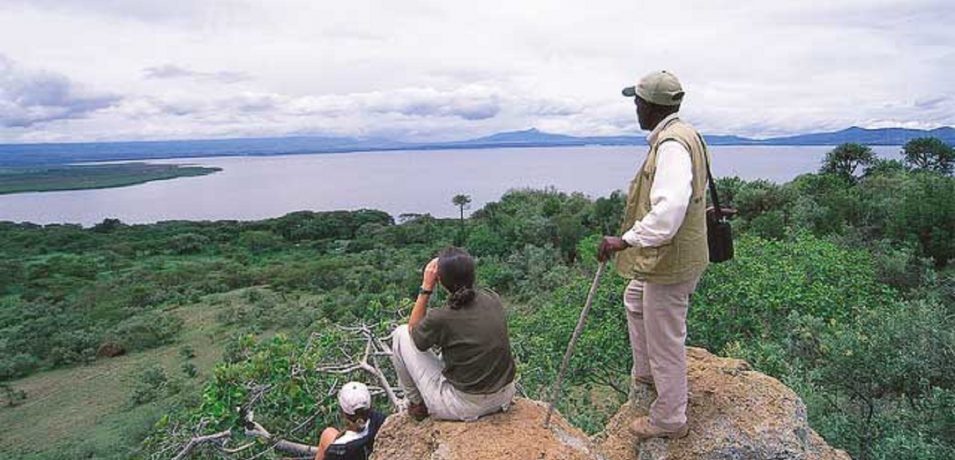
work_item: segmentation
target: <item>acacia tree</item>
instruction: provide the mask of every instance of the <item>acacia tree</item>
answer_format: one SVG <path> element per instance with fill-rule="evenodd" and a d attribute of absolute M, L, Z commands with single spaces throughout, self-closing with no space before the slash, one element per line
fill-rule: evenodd
<path fill-rule="evenodd" d="M 471 196 L 463 194 L 457 194 L 452 199 L 452 203 L 459 207 L 460 213 L 460 227 L 459 240 L 458 245 L 463 244 L 465 233 L 464 210 L 468 207 L 471 202 Z"/>
<path fill-rule="evenodd" d="M 906 164 L 915 169 L 936 171 L 945 174 L 951 174 L 953 169 L 953 163 L 955 163 L 955 150 L 950 146 L 938 138 L 930 137 L 914 138 L 904 145 L 902 153 Z"/>
<path fill-rule="evenodd" d="M 856 143 L 844 143 L 827 153 L 820 172 L 826 174 L 832 174 L 842 177 L 853 183 L 857 177 L 856 172 L 871 164 L 875 159 L 875 155 L 868 146 Z"/>

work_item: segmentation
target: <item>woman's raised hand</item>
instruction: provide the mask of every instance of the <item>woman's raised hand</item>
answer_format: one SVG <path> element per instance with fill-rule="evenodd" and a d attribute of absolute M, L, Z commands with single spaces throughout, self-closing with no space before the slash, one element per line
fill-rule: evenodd
<path fill-rule="evenodd" d="M 438 275 L 438 258 L 434 258 L 427 264 L 424 270 L 422 284 L 422 288 L 426 290 L 433 290 L 436 284 L 437 279 Z"/>

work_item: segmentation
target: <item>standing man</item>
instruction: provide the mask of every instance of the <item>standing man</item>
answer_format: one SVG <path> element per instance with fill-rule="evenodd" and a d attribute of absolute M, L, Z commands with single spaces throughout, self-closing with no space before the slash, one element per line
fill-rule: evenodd
<path fill-rule="evenodd" d="M 654 437 L 681 438 L 688 434 L 687 417 L 686 317 L 689 299 L 709 262 L 705 218 L 705 197 L 708 157 L 701 138 L 693 127 L 679 119 L 678 112 L 685 92 L 676 76 L 666 70 L 645 75 L 636 85 L 623 89 L 623 96 L 634 98 L 639 126 L 644 130 L 651 131 L 647 138 L 650 148 L 647 158 L 630 184 L 621 237 L 605 235 L 598 249 L 598 259 L 604 261 L 616 254 L 616 272 L 630 280 L 624 294 L 633 359 L 632 377 L 636 383 L 655 386 L 658 396 L 651 406 L 649 417 L 640 417 L 631 424 L 630 430 L 640 440 Z"/>

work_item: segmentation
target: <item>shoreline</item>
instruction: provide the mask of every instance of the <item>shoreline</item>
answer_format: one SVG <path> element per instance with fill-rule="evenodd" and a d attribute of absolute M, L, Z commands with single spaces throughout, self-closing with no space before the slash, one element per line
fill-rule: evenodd
<path fill-rule="evenodd" d="M 156 181 L 168 180 L 186 177 L 198 177 L 222 171 L 220 167 L 188 166 L 139 162 L 126 163 L 65 165 L 30 167 L 16 167 L 0 168 L 0 196 L 29 193 L 102 189 L 125 187 Z"/>

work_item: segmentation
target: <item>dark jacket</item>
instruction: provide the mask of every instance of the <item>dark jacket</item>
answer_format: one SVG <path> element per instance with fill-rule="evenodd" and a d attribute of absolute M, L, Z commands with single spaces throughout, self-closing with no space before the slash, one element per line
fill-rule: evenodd
<path fill-rule="evenodd" d="M 370 456 L 374 448 L 375 439 L 378 431 L 385 420 L 386 416 L 380 412 L 372 410 L 369 417 L 367 434 L 359 438 L 343 444 L 331 444 L 327 449 L 325 453 L 325 460 L 367 460 Z"/>

